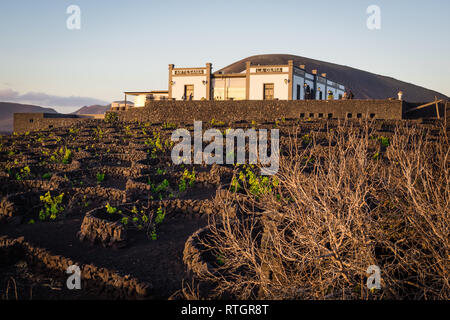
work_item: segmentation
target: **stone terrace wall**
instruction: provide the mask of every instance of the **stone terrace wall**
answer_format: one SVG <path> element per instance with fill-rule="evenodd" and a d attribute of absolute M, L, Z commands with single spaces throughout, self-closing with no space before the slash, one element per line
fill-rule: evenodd
<path fill-rule="evenodd" d="M 191 122 L 195 120 L 210 121 L 214 119 L 218 121 L 230 122 L 242 120 L 251 121 L 272 121 L 283 118 L 336 118 L 341 119 L 350 118 L 354 119 L 368 117 L 376 119 L 398 120 L 403 118 L 404 102 L 396 100 L 346 100 L 324 101 L 311 100 L 283 101 L 270 101 L 149 101 L 145 107 L 135 108 L 125 111 L 117 111 L 120 120 L 126 122 L 132 121 L 159 122 L 171 121 L 176 122 Z M 14 131 L 20 133 L 29 131 L 46 130 L 58 127 L 68 127 L 91 118 L 73 115 L 34 113 L 14 113 Z"/>
<path fill-rule="evenodd" d="M 75 115 L 54 114 L 36 113 L 14 113 L 14 131 L 18 133 L 23 133 L 29 131 L 47 130 L 52 128 L 61 127 L 69 127 L 77 123 L 92 118 L 90 117 L 82 117 Z"/>
<path fill-rule="evenodd" d="M 402 119 L 403 111 L 403 102 L 396 100 L 347 100 L 325 101 L 306 100 L 290 101 L 275 101 L 152 101 L 147 103 L 145 107 L 135 108 L 125 111 L 116 111 L 121 121 L 138 121 L 158 122 L 171 121 L 178 122 L 199 120 L 206 121 L 214 120 L 229 122 L 243 120 L 249 121 L 253 120 L 257 121 L 274 120 L 283 118 L 338 118 L 342 119 L 351 117 L 353 119 L 368 117 L 376 119 L 388 119 L 397 120 Z"/>

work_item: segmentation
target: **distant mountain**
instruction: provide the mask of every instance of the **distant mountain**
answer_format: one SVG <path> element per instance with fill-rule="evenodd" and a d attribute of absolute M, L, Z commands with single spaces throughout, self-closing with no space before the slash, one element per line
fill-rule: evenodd
<path fill-rule="evenodd" d="M 54 109 L 50 108 L 44 108 L 39 106 L 14 103 L 6 102 L 0 102 L 0 132 L 9 133 L 13 131 L 13 114 L 16 113 L 58 113 Z"/>
<path fill-rule="evenodd" d="M 110 109 L 111 105 L 101 106 L 103 105 L 94 105 L 90 106 L 85 106 L 74 112 L 71 114 L 78 114 L 76 115 L 85 114 L 103 114 Z"/>
<path fill-rule="evenodd" d="M 232 73 L 240 73 L 246 69 L 246 62 L 250 60 L 253 65 L 278 65 L 287 64 L 289 60 L 294 60 L 294 66 L 305 65 L 308 72 L 316 68 L 319 74 L 326 73 L 329 79 L 344 85 L 354 93 L 356 99 L 384 99 L 397 96 L 398 91 L 404 91 L 403 99 L 407 101 L 412 102 L 429 102 L 436 98 L 449 100 L 447 96 L 438 92 L 405 82 L 389 77 L 375 74 L 365 71 L 346 66 L 321 61 L 294 55 L 280 54 L 266 54 L 253 56 L 243 59 L 215 72 Z"/>

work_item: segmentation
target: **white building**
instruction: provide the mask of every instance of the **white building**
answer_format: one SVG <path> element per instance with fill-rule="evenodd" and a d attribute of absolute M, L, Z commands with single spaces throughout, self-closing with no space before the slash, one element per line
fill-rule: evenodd
<path fill-rule="evenodd" d="M 144 107 L 147 100 L 167 100 L 168 98 L 168 91 L 160 90 L 158 91 L 138 92 L 125 92 L 126 96 L 130 95 L 135 97 L 134 100 L 134 107 Z"/>
<path fill-rule="evenodd" d="M 345 87 L 328 79 L 324 73 L 319 76 L 316 69 L 310 73 L 306 71 L 304 65 L 294 66 L 292 59 L 285 65 L 252 65 L 251 62 L 247 62 L 245 70 L 239 73 L 212 73 L 212 63 L 206 63 L 205 67 L 177 68 L 172 64 L 169 65 L 169 82 L 167 91 L 131 92 L 125 92 L 125 102 L 129 94 L 135 97 L 134 105 L 118 106 L 111 110 L 124 110 L 130 107 L 143 107 L 150 100 L 303 100 L 307 99 L 324 100 L 336 100 L 341 99 L 345 91 Z"/>
<path fill-rule="evenodd" d="M 318 75 L 315 69 L 311 73 L 305 72 L 305 65 L 294 66 L 293 61 L 289 61 L 287 65 L 252 65 L 248 61 L 245 70 L 239 73 L 224 74 L 211 72 L 212 67 L 211 63 L 207 63 L 205 67 L 187 68 L 176 68 L 173 64 L 169 65 L 169 81 L 168 100 L 295 100 L 314 99 L 319 100 L 340 99 L 346 90 L 344 86 L 327 79 L 326 74 Z"/>
<path fill-rule="evenodd" d="M 125 110 L 129 108 L 134 106 L 133 102 L 127 101 L 126 99 L 123 101 L 115 101 L 111 103 L 111 110 Z"/>
<path fill-rule="evenodd" d="M 133 92 L 124 92 L 125 96 L 125 102 L 128 96 L 134 96 L 134 103 L 130 102 L 120 104 L 116 102 L 112 102 L 111 109 L 113 111 L 126 110 L 133 107 L 144 107 L 147 100 L 168 100 L 168 91 L 160 90 L 158 91 Z"/>

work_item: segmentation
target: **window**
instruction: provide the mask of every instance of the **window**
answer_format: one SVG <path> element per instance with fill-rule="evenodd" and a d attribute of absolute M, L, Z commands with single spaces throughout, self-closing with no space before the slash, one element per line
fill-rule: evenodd
<path fill-rule="evenodd" d="M 319 113 L 318 116 L 319 118 L 323 118 L 323 113 Z"/>
<path fill-rule="evenodd" d="M 310 113 L 309 116 L 310 118 L 314 118 L 314 113 Z"/>
<path fill-rule="evenodd" d="M 305 117 L 305 113 L 300 113 L 300 118 L 304 118 Z"/>
<path fill-rule="evenodd" d="M 324 92 L 320 91 L 319 96 L 319 100 L 323 100 L 323 93 Z"/>
<path fill-rule="evenodd" d="M 347 113 L 347 118 L 350 119 L 352 118 L 352 113 Z"/>
<path fill-rule="evenodd" d="M 297 85 L 297 92 L 296 99 L 299 100 L 301 99 L 301 86 L 299 85 Z"/>
<path fill-rule="evenodd" d="M 333 116 L 333 114 L 331 113 L 328 114 L 328 119 L 331 119 Z"/>
<path fill-rule="evenodd" d="M 375 118 L 375 114 L 373 113 L 371 113 L 370 116 L 371 119 Z"/>
<path fill-rule="evenodd" d="M 264 100 L 273 100 L 274 98 L 274 84 L 272 83 L 267 83 L 269 84 L 264 84 Z"/>
<path fill-rule="evenodd" d="M 32 123 L 33 123 L 34 120 L 33 119 L 29 119 L 29 122 Z"/>
<path fill-rule="evenodd" d="M 360 113 L 358 113 L 357 116 L 358 119 L 362 118 L 362 114 Z"/>

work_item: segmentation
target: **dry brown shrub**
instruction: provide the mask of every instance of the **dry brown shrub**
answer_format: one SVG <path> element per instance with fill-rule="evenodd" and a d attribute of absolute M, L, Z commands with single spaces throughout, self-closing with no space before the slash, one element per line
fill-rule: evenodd
<path fill-rule="evenodd" d="M 245 201 L 239 200 L 232 191 L 216 199 L 217 205 L 223 208 L 223 215 L 210 223 L 211 235 L 202 242 L 205 249 L 220 255 L 224 263 L 217 270 L 199 277 L 214 285 L 213 297 L 231 297 L 241 299 L 450 299 L 449 230 L 449 153 L 447 133 L 441 128 L 439 135 L 432 136 L 423 129 L 406 124 L 397 126 L 386 149 L 373 139 L 373 124 L 364 123 L 360 128 L 341 124 L 334 130 L 327 130 L 326 137 L 319 138 L 319 133 L 312 133 L 312 143 L 305 147 L 298 138 L 297 132 L 291 133 L 280 161 L 280 169 L 277 175 L 279 186 L 271 193 L 258 196 L 247 194 Z M 367 268 L 373 264 L 381 268 L 381 290 L 370 291 L 366 286 Z M 238 206 L 237 217 L 228 214 Z"/>

